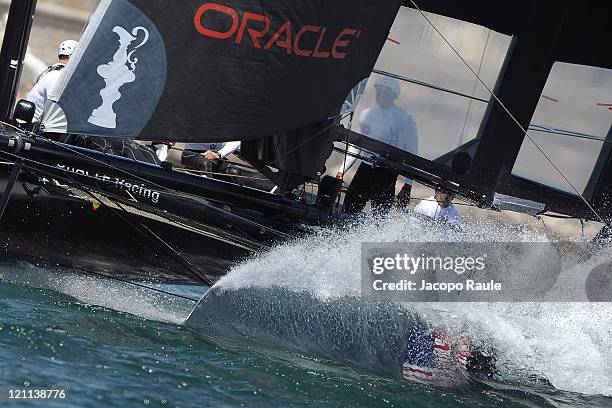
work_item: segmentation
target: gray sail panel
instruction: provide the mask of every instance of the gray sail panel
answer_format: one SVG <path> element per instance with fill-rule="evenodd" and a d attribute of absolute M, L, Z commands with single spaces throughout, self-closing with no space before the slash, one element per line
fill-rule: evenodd
<path fill-rule="evenodd" d="M 352 129 L 366 136 L 430 161 L 436 161 L 449 154 L 451 159 L 469 143 L 473 146 L 491 96 L 423 16 L 413 8 L 402 8 L 397 15 L 389 35 L 390 40 L 386 42 L 376 63 L 376 67 L 363 91 L 352 122 Z M 491 89 L 495 85 L 509 50 L 511 38 L 477 25 L 443 16 L 427 13 L 427 17 L 437 29 L 444 33 L 450 42 Z M 392 106 L 376 117 L 369 115 L 379 105 L 377 87 L 382 77 L 388 77 L 387 84 L 394 85 L 396 96 Z M 408 142 L 406 138 L 413 137 L 416 133 L 416 141 Z M 471 159 L 474 153 L 474 148 L 469 151 Z M 415 132 L 408 131 L 414 126 Z"/>
<path fill-rule="evenodd" d="M 137 8 L 127 0 L 104 0 L 99 6 L 84 33 L 75 55 L 69 64 L 63 80 L 54 91 L 43 122 L 44 130 L 48 132 L 81 133 L 117 137 L 133 137 L 141 132 L 157 105 L 164 89 L 167 68 L 165 44 L 155 25 Z"/>
<path fill-rule="evenodd" d="M 574 186 L 570 186 L 564 178 L 542 154 L 528 137 L 524 140 L 512 171 L 513 175 L 575 195 L 574 187 L 582 195 L 590 196 L 594 191 L 586 191 L 589 180 L 599 176 L 602 168 L 597 168 L 596 163 L 604 146 L 606 137 L 612 125 L 612 116 L 607 106 L 601 106 L 612 93 L 612 70 L 589 66 L 556 62 L 551 70 L 541 97 L 531 121 L 528 134 L 570 182 Z"/>
<path fill-rule="evenodd" d="M 101 0 L 93 14 L 90 17 L 88 23 L 79 40 L 79 44 L 71 57 L 71 62 L 62 72 L 59 80 L 54 89 L 49 93 L 48 97 L 42 118 L 42 129 L 48 132 L 63 133 L 67 133 L 67 121 L 66 116 L 63 110 L 57 103 L 70 80 L 99 26 L 112 0 Z"/>

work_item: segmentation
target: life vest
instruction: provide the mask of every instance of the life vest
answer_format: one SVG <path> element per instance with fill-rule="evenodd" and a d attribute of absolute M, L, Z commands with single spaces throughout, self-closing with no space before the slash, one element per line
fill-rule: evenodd
<path fill-rule="evenodd" d="M 44 76 L 50 72 L 55 71 L 59 71 L 65 68 L 66 66 L 67 65 L 60 63 L 58 63 L 51 66 L 50 66 L 40 74 L 37 78 L 35 82 L 35 84 L 39 82 Z"/>

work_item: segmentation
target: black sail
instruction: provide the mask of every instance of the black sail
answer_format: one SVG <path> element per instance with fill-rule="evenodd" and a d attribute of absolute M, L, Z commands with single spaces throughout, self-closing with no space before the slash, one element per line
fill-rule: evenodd
<path fill-rule="evenodd" d="M 368 76 L 383 45 L 401 2 L 397 0 L 270 0 L 266 1 L 216 0 L 209 2 L 201 0 L 102 0 L 85 31 L 62 82 L 47 105 L 43 122 L 44 131 L 87 134 L 153 140 L 204 141 L 244 140 L 258 138 L 322 121 L 335 115 L 351 88 Z"/>

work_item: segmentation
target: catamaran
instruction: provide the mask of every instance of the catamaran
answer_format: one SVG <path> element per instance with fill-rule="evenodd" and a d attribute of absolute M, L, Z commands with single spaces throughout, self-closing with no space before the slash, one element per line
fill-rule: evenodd
<path fill-rule="evenodd" d="M 483 208 L 570 217 L 609 224 L 612 214 L 609 204 L 612 178 L 610 96 L 609 2 L 603 1 L 403 1 L 329 1 L 271 2 L 102 0 L 92 15 L 69 66 L 47 104 L 41 124 L 31 126 L 31 106 L 15 100 L 35 8 L 36 0 L 12 1 L 0 61 L 0 149 L 3 192 L 0 202 L 0 237 L 4 260 L 26 260 L 49 266 L 61 266 L 131 278 L 213 282 L 240 259 L 284 240 L 308 233 L 310 226 L 347 221 L 338 199 L 341 184 L 332 177 L 322 177 L 330 152 L 350 155 L 431 186 L 442 186 Z M 56 142 L 55 134 L 181 142 L 242 141 L 241 156 L 276 187 L 274 192 L 108 154 L 87 147 Z M 397 79 L 406 91 L 401 101 L 413 114 L 419 128 L 419 152 L 404 151 L 352 126 L 350 120 L 372 102 L 372 79 L 382 76 Z M 300 193 L 307 182 L 319 186 L 315 197 Z"/>
<path fill-rule="evenodd" d="M 332 149 L 424 183 L 449 189 L 481 207 L 598 221 L 607 229 L 612 218 L 612 122 L 609 99 L 612 83 L 609 39 L 612 4 L 604 0 L 514 0 L 492 2 L 483 0 L 283 1 L 254 2 L 225 0 L 201 1 L 101 0 L 83 33 L 76 52 L 45 109 L 40 125 L 32 124 L 33 106 L 23 101 L 13 106 L 37 0 L 12 1 L 0 61 L 0 151 L 3 192 L 0 198 L 0 239 L 4 261 L 22 260 L 123 279 L 189 280 L 210 285 L 240 259 L 290 238 L 309 233 L 311 226 L 351 221 L 338 203 L 341 182 L 332 177 L 321 177 Z M 455 378 L 457 366 L 488 377 L 495 373 L 495 357 L 472 347 L 468 338 L 451 339 L 422 323 L 416 312 L 407 317 L 388 306 L 365 302 L 358 308 L 393 324 L 378 363 L 410 380 L 428 384 Z M 101 152 L 89 147 L 56 142 L 55 134 L 177 142 L 242 141 L 242 157 L 276 186 L 273 192 Z M 384 142 L 346 120 L 358 115 L 372 99 L 372 79 L 384 76 L 401 82 L 406 95 L 400 100 L 416 119 L 420 134 L 418 151 L 407 151 Z M 305 294 L 282 292 L 283 299 L 258 297 L 238 291 L 229 295 L 212 289 L 200 300 L 185 324 L 191 326 L 222 324 L 222 317 L 242 331 L 250 323 L 266 336 L 296 327 L 261 323 L 248 313 L 280 303 L 288 317 L 295 306 L 303 310 Z M 339 308 L 338 302 L 315 302 L 314 320 L 322 318 L 330 331 L 347 329 L 354 307 Z M 319 191 L 313 198 L 299 192 L 304 183 L 317 183 Z M 341 349 L 359 356 L 360 344 L 351 342 Z M 318 335 L 307 325 L 293 336 Z M 232 309 L 240 295 L 251 308 Z"/>

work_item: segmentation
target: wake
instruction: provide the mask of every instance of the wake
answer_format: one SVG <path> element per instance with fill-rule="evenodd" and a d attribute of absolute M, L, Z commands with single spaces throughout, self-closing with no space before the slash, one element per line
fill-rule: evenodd
<path fill-rule="evenodd" d="M 469 232 L 449 231 L 438 225 L 404 216 L 372 221 L 345 230 L 325 230 L 301 240 L 278 247 L 236 267 L 207 293 L 187 320 L 185 325 L 215 328 L 230 336 L 247 336 L 258 342 L 287 347 L 328 357 L 376 372 L 396 377 L 401 375 L 402 363 L 409 345 L 406 340 L 411 329 L 417 326 L 429 331 L 441 330 L 452 338 L 468 337 L 479 347 L 494 351 L 497 361 L 498 379 L 503 382 L 522 383 L 536 377 L 547 379 L 558 389 L 592 395 L 599 394 L 612 396 L 612 363 L 608 354 L 612 343 L 612 305 L 603 303 L 374 303 L 360 298 L 360 243 L 406 241 L 431 242 L 542 242 L 547 240 L 541 234 L 521 228 L 499 227 L 484 223 L 470 226 Z M 574 284 L 583 287 L 590 270 L 599 262 L 612 260 L 610 253 L 602 252 L 599 257 L 579 262 L 565 262 L 555 285 Z M 549 290 L 550 300 L 554 301 L 555 287 Z M 547 267 L 534 262 L 534 271 Z"/>

